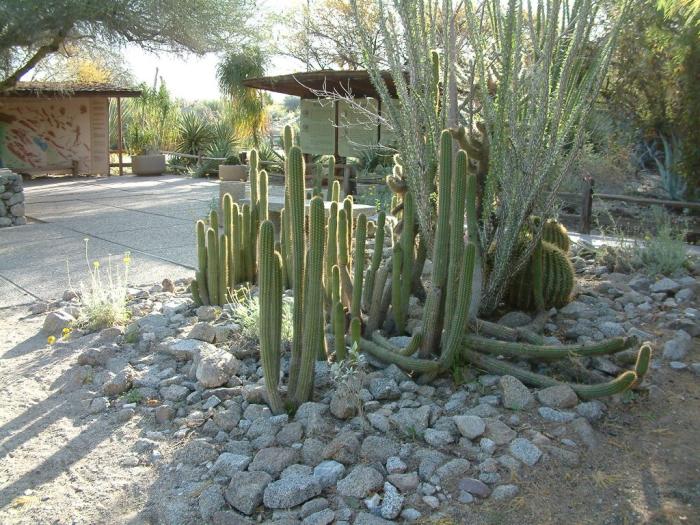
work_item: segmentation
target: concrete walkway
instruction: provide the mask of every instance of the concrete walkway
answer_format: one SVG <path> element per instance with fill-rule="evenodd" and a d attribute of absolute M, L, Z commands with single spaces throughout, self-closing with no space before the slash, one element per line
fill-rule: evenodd
<path fill-rule="evenodd" d="M 174 176 L 150 177 L 45 179 L 25 182 L 26 213 L 29 221 L 27 225 L 0 229 L 0 308 L 31 302 L 37 299 L 56 300 L 69 286 L 69 278 L 74 287 L 88 277 L 84 238 L 89 240 L 87 248 L 90 261 L 99 260 L 104 269 L 111 254 L 113 268 L 121 270 L 123 253 L 130 251 L 132 258 L 128 282 L 135 285 L 157 283 L 166 278 L 176 279 L 192 275 L 196 261 L 194 224 L 197 219 L 205 217 L 218 197 L 218 182 Z"/>

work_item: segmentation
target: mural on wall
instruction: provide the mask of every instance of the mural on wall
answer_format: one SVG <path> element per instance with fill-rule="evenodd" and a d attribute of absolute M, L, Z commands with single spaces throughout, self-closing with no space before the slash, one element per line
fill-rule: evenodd
<path fill-rule="evenodd" d="M 63 169 L 70 166 L 73 160 L 77 160 L 82 169 L 88 168 L 91 162 L 90 145 L 90 120 L 88 103 L 85 99 L 35 100 L 19 98 L 0 100 L 0 166 L 19 170 L 46 169 Z"/>

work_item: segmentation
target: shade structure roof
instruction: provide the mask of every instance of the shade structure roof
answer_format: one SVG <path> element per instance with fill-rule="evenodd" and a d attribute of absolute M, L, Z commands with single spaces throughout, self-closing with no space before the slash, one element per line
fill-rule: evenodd
<path fill-rule="evenodd" d="M 19 82 L 13 87 L 4 91 L 0 91 L 0 97 L 27 98 L 59 98 L 82 97 L 137 97 L 141 95 L 141 90 L 134 88 L 122 87 L 111 84 L 89 83 L 61 82 Z"/>
<path fill-rule="evenodd" d="M 319 98 L 318 92 L 337 93 L 343 95 L 351 95 L 356 98 L 365 97 L 379 98 L 377 91 L 371 81 L 369 74 L 366 70 L 320 70 L 309 72 L 302 72 L 285 75 L 262 77 L 245 80 L 243 83 L 246 87 L 253 88 L 306 98 Z M 396 95 L 396 89 L 391 74 L 383 71 L 382 76 L 392 97 Z"/>

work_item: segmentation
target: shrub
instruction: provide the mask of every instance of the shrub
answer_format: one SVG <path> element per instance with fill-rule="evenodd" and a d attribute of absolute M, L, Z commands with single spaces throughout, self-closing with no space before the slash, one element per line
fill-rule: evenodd
<path fill-rule="evenodd" d="M 88 240 L 85 238 L 85 254 L 89 275 L 89 282 L 79 282 L 79 295 L 81 303 L 81 311 L 78 321 L 78 325 L 92 331 L 117 325 L 123 325 L 128 321 L 129 313 L 126 306 L 127 298 L 127 284 L 129 268 L 131 263 L 131 256 L 128 251 L 122 256 L 123 269 L 113 268 L 111 255 L 109 256 L 106 270 L 102 269 L 99 261 L 90 262 L 88 254 Z"/>
<path fill-rule="evenodd" d="M 237 323 L 241 326 L 241 334 L 248 339 L 254 340 L 258 340 L 260 331 L 259 328 L 259 297 L 251 295 L 249 291 L 240 289 L 232 299 L 232 316 Z M 282 320 L 281 339 L 284 344 L 291 344 L 293 335 L 292 316 L 292 300 L 285 298 L 282 307 Z"/>
<path fill-rule="evenodd" d="M 687 259 L 687 253 L 684 241 L 684 233 L 673 226 L 668 215 L 664 211 L 657 208 L 654 212 L 656 227 L 656 236 L 647 236 L 646 243 L 639 247 L 637 256 L 639 264 L 643 267 L 646 272 L 653 275 L 658 274 L 671 275 L 682 269 Z"/>

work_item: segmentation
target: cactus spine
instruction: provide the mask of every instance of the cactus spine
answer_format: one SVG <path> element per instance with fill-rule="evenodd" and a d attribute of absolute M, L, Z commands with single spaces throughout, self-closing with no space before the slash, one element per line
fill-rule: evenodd
<path fill-rule="evenodd" d="M 274 250 L 274 227 L 270 221 L 265 221 L 260 225 L 258 254 L 259 268 L 258 280 L 260 289 L 260 352 L 265 381 L 270 407 L 273 413 L 278 414 L 284 412 L 284 404 L 278 388 L 280 374 L 281 342 L 282 302 L 281 275 L 281 258 Z"/>

